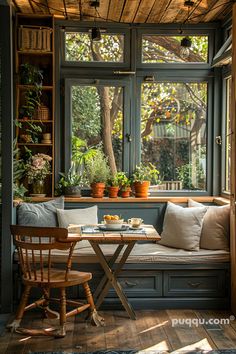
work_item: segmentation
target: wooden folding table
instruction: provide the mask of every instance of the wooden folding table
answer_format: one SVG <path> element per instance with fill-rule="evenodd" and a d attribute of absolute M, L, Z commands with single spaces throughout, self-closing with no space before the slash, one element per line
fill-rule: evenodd
<path fill-rule="evenodd" d="M 81 241 L 82 240 L 88 240 L 97 256 L 100 263 L 104 271 L 104 275 L 93 296 L 96 304 L 96 308 L 99 308 L 107 294 L 110 287 L 112 286 L 116 292 L 123 306 L 132 320 L 136 319 L 135 313 L 125 294 L 119 281 L 118 280 L 118 275 L 121 271 L 136 242 L 139 241 L 156 241 L 160 240 L 160 236 L 152 225 L 143 225 L 141 230 L 111 231 L 101 231 L 95 227 L 91 226 L 81 226 L 76 232 L 76 234 L 70 232 L 68 239 Z M 117 245 L 112 256 L 109 260 L 105 256 L 101 247 L 102 244 L 115 244 Z"/>

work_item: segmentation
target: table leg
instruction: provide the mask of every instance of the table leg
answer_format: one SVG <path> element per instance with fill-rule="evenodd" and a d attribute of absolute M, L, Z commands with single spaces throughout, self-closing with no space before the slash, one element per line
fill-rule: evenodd
<path fill-rule="evenodd" d="M 98 297 L 101 291 L 107 282 L 107 277 L 105 273 L 101 280 L 93 295 L 94 301 Z M 116 250 L 112 257 L 111 258 L 108 262 L 109 267 L 112 268 L 112 267 L 119 255 L 125 245 L 119 245 Z"/>
<path fill-rule="evenodd" d="M 136 319 L 135 313 L 128 301 L 127 297 L 123 291 L 121 286 L 117 279 L 117 276 L 120 271 L 125 263 L 125 262 L 133 248 L 135 244 L 135 241 L 128 244 L 117 266 L 117 269 L 113 272 L 108 263 L 101 249 L 98 244 L 91 241 L 90 243 L 94 250 L 104 270 L 106 276 L 107 276 L 108 281 L 107 283 L 101 292 L 97 300 L 96 305 L 96 309 L 97 307 L 98 309 L 107 293 L 109 288 L 109 283 L 111 283 L 122 303 L 122 304 L 132 320 Z"/>

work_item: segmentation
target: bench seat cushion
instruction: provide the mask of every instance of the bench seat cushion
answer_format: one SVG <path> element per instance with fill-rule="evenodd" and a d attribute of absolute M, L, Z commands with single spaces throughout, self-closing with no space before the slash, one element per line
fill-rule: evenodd
<path fill-rule="evenodd" d="M 181 264 L 207 263 L 224 262 L 229 262 L 230 254 L 228 251 L 199 249 L 199 251 L 188 251 L 180 249 L 176 249 L 153 243 L 137 243 L 128 258 L 127 263 L 158 263 Z M 73 258 L 73 263 L 98 263 L 97 257 L 88 241 L 82 241 L 77 243 Z M 106 256 L 111 256 L 116 245 L 102 245 L 101 247 Z M 64 251 L 58 251 L 54 259 L 55 262 L 61 262 Z"/>

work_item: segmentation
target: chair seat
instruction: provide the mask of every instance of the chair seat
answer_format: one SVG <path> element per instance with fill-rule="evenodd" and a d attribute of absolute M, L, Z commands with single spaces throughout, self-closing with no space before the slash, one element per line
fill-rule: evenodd
<path fill-rule="evenodd" d="M 44 268 L 43 280 L 40 270 L 36 271 L 36 279 L 30 279 L 27 277 L 23 276 L 23 280 L 24 284 L 30 285 L 35 287 L 36 286 L 43 286 L 45 283 L 45 287 L 52 288 L 68 287 L 70 286 L 82 284 L 92 279 L 92 274 L 87 272 L 73 271 L 68 272 L 68 277 L 69 278 L 65 279 L 65 272 L 64 270 L 56 269 L 51 269 L 50 272 L 50 282 L 48 279 L 48 275 L 47 268 Z"/>

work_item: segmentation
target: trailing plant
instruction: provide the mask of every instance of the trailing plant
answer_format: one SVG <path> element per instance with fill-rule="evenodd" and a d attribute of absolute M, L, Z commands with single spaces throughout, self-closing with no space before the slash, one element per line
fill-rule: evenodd
<path fill-rule="evenodd" d="M 24 198 L 26 192 L 28 191 L 20 181 L 24 178 L 25 174 L 25 165 L 23 160 L 19 156 L 20 151 L 17 147 L 17 143 L 16 139 L 14 139 L 13 144 L 13 194 L 14 198 Z"/>
<path fill-rule="evenodd" d="M 100 150 L 96 150 L 96 155 L 90 158 L 86 163 L 86 173 L 88 180 L 90 184 L 95 183 L 106 183 L 110 175 L 110 169 L 108 165 L 108 160 L 105 156 L 103 152 Z"/>

